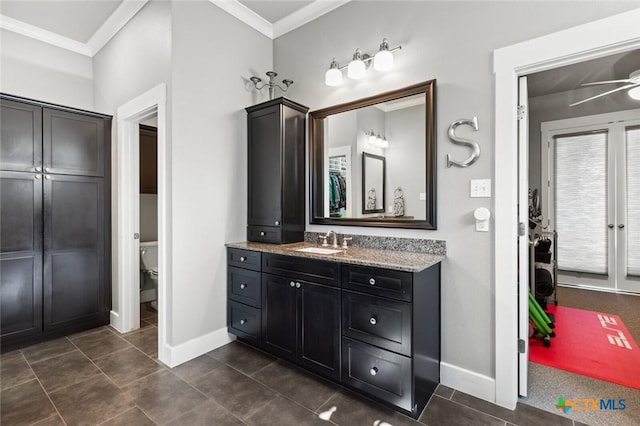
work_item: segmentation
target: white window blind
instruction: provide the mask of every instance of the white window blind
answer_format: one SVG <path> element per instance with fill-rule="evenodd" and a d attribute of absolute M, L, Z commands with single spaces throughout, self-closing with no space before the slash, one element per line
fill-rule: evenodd
<path fill-rule="evenodd" d="M 607 198 L 607 133 L 604 131 L 596 133 L 592 132 L 580 134 L 560 135 L 555 136 L 554 165 L 554 184 L 555 228 L 558 234 L 558 266 L 560 270 L 603 274 L 607 274 L 608 259 Z"/>
<path fill-rule="evenodd" d="M 627 217 L 626 221 L 627 237 L 627 275 L 640 276 L 640 127 L 626 128 L 627 196 Z"/>

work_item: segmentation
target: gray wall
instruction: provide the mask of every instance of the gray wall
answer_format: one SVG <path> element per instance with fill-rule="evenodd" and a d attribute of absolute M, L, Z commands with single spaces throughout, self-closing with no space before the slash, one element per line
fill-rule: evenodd
<path fill-rule="evenodd" d="M 438 231 L 424 231 L 342 227 L 341 232 L 441 239 L 447 240 L 448 257 L 442 267 L 442 358 L 444 362 L 494 378 L 494 278 L 491 253 L 493 249 L 492 233 L 474 233 L 473 210 L 477 207 L 494 208 L 492 199 L 469 199 L 469 179 L 474 178 L 489 178 L 493 176 L 494 122 L 494 77 L 492 73 L 492 51 L 499 48 L 637 7 L 637 2 L 435 2 L 389 1 L 364 2 L 356 1 L 347 4 L 318 19 L 275 40 L 274 61 L 276 70 L 296 81 L 289 97 L 309 106 L 313 110 L 431 79 L 437 79 L 437 133 Z M 359 81 L 347 80 L 340 89 L 324 86 L 324 74 L 332 58 L 345 64 L 358 46 L 368 53 L 376 50 L 383 37 L 388 37 L 392 46 L 402 43 L 404 49 L 396 54 L 396 66 L 392 72 L 381 74 L 370 71 L 367 77 Z M 449 123 L 460 118 L 470 118 L 478 115 L 480 131 L 467 134 L 482 146 L 482 156 L 474 165 L 465 169 L 445 167 L 445 155 L 450 152 L 456 159 L 467 158 L 468 150 L 449 143 L 445 134 Z M 326 227 L 308 225 L 308 230 L 325 231 Z M 459 135 L 466 136 L 461 127 Z"/>
<path fill-rule="evenodd" d="M 2 29 L 0 33 L 0 90 L 1 92 L 73 107 L 90 110 L 94 108 L 92 83 L 93 75 L 93 65 L 92 58 L 48 44 Z"/>

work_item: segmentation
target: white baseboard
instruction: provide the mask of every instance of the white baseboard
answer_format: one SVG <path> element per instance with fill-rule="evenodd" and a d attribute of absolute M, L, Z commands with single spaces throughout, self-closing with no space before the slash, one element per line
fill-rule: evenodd
<path fill-rule="evenodd" d="M 227 332 L 227 327 L 223 327 L 210 333 L 190 340 L 176 346 L 167 345 L 163 348 L 161 361 L 172 368 L 206 353 L 233 341 L 237 338 Z"/>
<path fill-rule="evenodd" d="M 120 317 L 118 312 L 111 310 L 110 313 L 110 325 L 118 331 L 118 332 L 123 333 L 123 328 Z"/>
<path fill-rule="evenodd" d="M 484 400 L 495 403 L 495 379 L 445 362 L 441 362 L 440 370 L 441 382 L 444 385 Z"/>

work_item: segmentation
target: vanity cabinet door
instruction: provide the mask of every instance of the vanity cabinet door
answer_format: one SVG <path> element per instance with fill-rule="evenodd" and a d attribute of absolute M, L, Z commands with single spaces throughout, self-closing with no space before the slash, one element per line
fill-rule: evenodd
<path fill-rule="evenodd" d="M 262 314 L 263 318 L 262 325 L 263 330 L 262 335 L 264 348 L 276 355 L 294 361 L 296 353 L 296 343 L 297 325 L 296 320 L 297 298 L 296 283 L 294 279 L 267 274 L 262 274 L 263 287 L 262 292 Z"/>
<path fill-rule="evenodd" d="M 340 323 L 341 289 L 307 282 L 302 282 L 299 291 L 299 348 L 298 361 L 309 369 L 335 380 L 340 380 L 340 346 L 341 330 Z"/>

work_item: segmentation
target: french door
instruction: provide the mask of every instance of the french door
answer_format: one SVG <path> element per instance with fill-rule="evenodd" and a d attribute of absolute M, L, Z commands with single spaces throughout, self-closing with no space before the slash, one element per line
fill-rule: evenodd
<path fill-rule="evenodd" d="M 640 118 L 640 110 L 629 111 L 542 123 L 543 148 L 548 152 L 543 153 L 543 176 L 548 176 L 547 187 L 543 192 L 550 228 L 558 232 L 558 247 L 557 254 L 559 283 L 628 292 L 640 293 Z"/>

